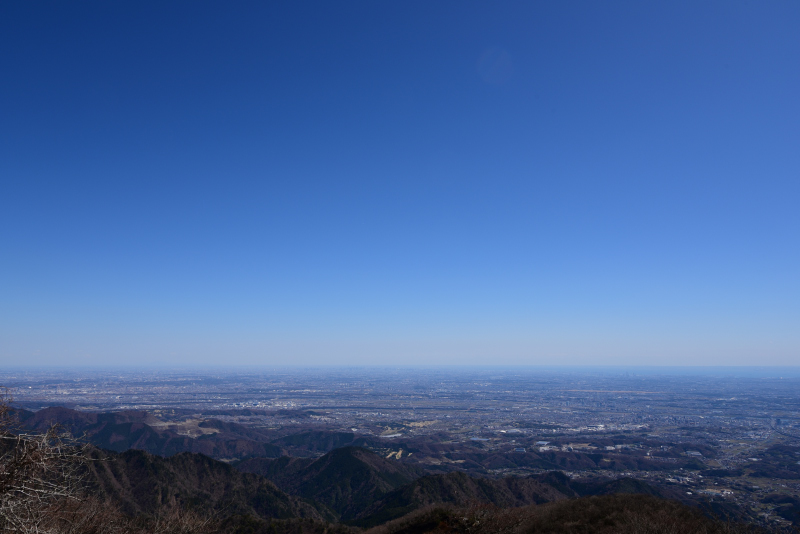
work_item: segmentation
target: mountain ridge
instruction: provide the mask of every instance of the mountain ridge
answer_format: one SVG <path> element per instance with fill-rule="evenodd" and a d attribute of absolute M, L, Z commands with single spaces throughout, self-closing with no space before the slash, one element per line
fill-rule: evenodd
<path fill-rule="evenodd" d="M 147 412 L 141 411 L 101 412 L 84 412 L 62 407 L 49 407 L 35 412 L 18 409 L 17 414 L 23 427 L 29 430 L 42 432 L 54 424 L 77 437 L 83 437 L 92 444 L 100 448 L 117 452 L 136 449 L 167 457 L 183 452 L 193 452 L 216 458 L 279 457 L 285 452 L 278 446 L 269 443 L 269 437 L 242 425 L 212 419 L 199 422 L 197 426 L 201 434 L 196 437 L 181 434 L 169 428 Z M 156 425 L 166 426 L 159 429 Z"/>
<path fill-rule="evenodd" d="M 424 475 L 421 469 L 385 459 L 371 451 L 358 447 L 343 447 L 334 450 L 315 460 L 284 457 L 277 459 L 250 459 L 237 463 L 236 467 L 245 472 L 260 474 L 275 482 L 277 486 L 291 494 L 301 496 L 323 504 L 332 510 L 343 520 L 355 518 L 364 508 L 387 493 Z"/>
<path fill-rule="evenodd" d="M 133 516 L 156 513 L 162 507 L 181 507 L 255 516 L 270 519 L 306 518 L 317 520 L 331 519 L 328 514 L 302 499 L 286 494 L 266 478 L 253 474 L 240 472 L 229 465 L 201 454 L 184 452 L 165 458 L 135 449 L 117 453 L 93 449 L 86 467 L 86 484 L 90 492 L 115 502 L 124 513 Z"/>

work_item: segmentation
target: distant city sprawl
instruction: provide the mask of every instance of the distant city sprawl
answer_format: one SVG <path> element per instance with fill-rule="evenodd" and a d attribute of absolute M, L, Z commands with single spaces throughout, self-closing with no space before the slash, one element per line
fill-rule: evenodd
<path fill-rule="evenodd" d="M 740 506 L 752 516 L 777 523 L 795 520 L 792 505 L 800 487 L 800 378 L 698 374 L 652 374 L 631 372 L 512 369 L 285 369 L 242 371 L 25 371 L 5 372 L 0 379 L 12 391 L 18 407 L 63 420 L 107 450 L 143 449 L 166 456 L 186 449 L 233 463 L 252 457 L 295 456 L 315 459 L 341 446 L 362 446 L 386 458 L 429 473 L 463 472 L 487 477 L 528 476 L 559 470 L 577 482 L 629 476 L 672 491 L 687 500 L 705 499 Z M 108 425 L 134 422 L 149 432 L 147 439 L 110 432 Z M 72 413 L 95 414 L 78 421 Z M 175 438 L 183 439 L 178 451 Z"/>

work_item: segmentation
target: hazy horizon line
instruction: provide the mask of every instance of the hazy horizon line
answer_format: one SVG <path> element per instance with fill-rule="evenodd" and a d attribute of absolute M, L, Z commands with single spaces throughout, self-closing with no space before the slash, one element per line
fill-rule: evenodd
<path fill-rule="evenodd" d="M 270 371 L 299 372 L 319 370 L 360 371 L 401 371 L 424 370 L 459 371 L 527 371 L 562 372 L 634 372 L 644 374 L 662 374 L 666 373 L 689 374 L 705 374 L 709 373 L 740 374 L 784 373 L 794 376 L 800 376 L 800 365 L 662 365 L 641 364 L 633 365 L 612 364 L 602 365 L 563 364 L 559 365 L 525 364 L 506 364 L 490 365 L 468 364 L 413 364 L 401 365 L 357 364 L 223 364 L 154 364 L 150 363 L 141 365 L 116 363 L 107 365 L 99 364 L 80 364 L 64 365 L 48 364 L 0 365 L 0 373 L 17 372 L 70 372 L 195 372 L 259 372 Z"/>

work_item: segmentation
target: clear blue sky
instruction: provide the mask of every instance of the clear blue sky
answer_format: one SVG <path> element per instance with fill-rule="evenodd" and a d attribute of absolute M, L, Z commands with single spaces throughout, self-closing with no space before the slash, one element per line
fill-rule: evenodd
<path fill-rule="evenodd" d="M 755 2 L 456 2 L 5 2 L 0 5 L 0 364 L 518 364 L 791 365 L 800 363 L 800 3 L 790 0 Z"/>

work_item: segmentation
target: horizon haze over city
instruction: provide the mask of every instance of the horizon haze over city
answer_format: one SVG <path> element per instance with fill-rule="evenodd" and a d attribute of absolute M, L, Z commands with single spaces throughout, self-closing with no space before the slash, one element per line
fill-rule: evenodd
<path fill-rule="evenodd" d="M 4 3 L 0 12 L 0 371 L 20 367 L 350 366 L 697 367 L 788 368 L 800 362 L 800 68 L 800 4 L 793 2 L 542 3 L 538 2 L 301 3 Z"/>

